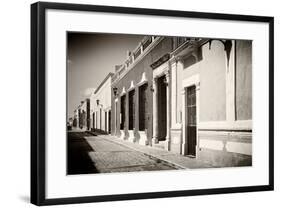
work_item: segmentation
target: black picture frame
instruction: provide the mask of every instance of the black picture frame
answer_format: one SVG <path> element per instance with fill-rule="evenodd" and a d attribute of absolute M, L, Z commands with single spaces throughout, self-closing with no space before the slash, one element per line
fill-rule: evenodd
<path fill-rule="evenodd" d="M 52 3 L 46 2 L 38 2 L 31 5 L 31 203 L 38 205 L 44 205 L 65 204 L 94 202 L 141 199 L 186 196 L 214 194 L 261 191 L 268 191 L 274 189 L 274 73 L 273 69 L 274 65 L 274 17 L 240 15 L 179 11 L 152 9 L 121 7 L 100 6 L 79 4 Z M 149 15 L 164 16 L 198 18 L 205 19 L 228 20 L 269 23 L 269 101 L 269 142 L 269 166 L 268 170 L 269 178 L 269 185 L 263 185 L 229 188 L 218 188 L 194 190 L 168 191 L 148 193 L 135 193 L 115 195 L 92 196 L 65 198 L 46 199 L 46 177 L 45 173 L 46 145 L 46 132 L 45 127 L 46 109 L 45 52 L 45 28 L 46 24 L 45 19 L 47 9 L 54 9 L 61 10 L 105 12 L 127 14 Z"/>

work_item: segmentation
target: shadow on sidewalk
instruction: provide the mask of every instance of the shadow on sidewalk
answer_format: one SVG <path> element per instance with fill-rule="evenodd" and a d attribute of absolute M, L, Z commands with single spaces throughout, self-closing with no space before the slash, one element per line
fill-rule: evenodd
<path fill-rule="evenodd" d="M 94 163 L 89 156 L 88 152 L 94 151 L 92 148 L 84 138 L 84 136 L 91 136 L 93 135 L 86 132 L 68 132 L 67 145 L 67 174 L 71 175 L 74 174 L 83 174 L 94 173 L 98 173 L 98 171 L 96 168 Z"/>

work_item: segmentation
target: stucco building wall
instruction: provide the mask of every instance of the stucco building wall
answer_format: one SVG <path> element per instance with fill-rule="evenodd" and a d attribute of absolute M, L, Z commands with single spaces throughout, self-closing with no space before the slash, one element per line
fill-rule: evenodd
<path fill-rule="evenodd" d="M 116 81 L 112 83 L 112 88 L 117 88 L 117 96 L 114 96 L 114 93 L 112 89 L 112 105 L 113 106 L 112 111 L 112 132 L 115 132 L 115 135 L 125 137 L 122 139 L 127 139 L 130 137 L 128 129 L 129 124 L 128 99 L 128 95 L 130 91 L 135 90 L 134 98 L 135 106 L 135 121 L 133 134 L 133 138 L 134 142 L 140 143 L 140 138 L 141 136 L 139 130 L 139 102 L 141 102 L 139 99 L 139 88 L 143 85 L 147 85 L 147 107 L 145 140 L 145 144 L 151 144 L 152 134 L 152 120 L 153 112 L 152 105 L 153 107 L 152 90 L 152 69 L 150 65 L 161 57 L 165 54 L 170 53 L 172 49 L 172 38 L 164 38 L 159 37 L 157 44 L 153 43 L 151 45 L 155 44 L 152 49 L 147 49 L 150 51 L 148 52 L 144 50 L 144 56 L 140 55 L 139 60 L 135 59 L 135 63 L 131 69 L 124 73 L 125 75 Z M 122 96 L 126 95 L 126 120 L 124 128 L 124 135 L 121 135 L 120 128 L 120 101 Z"/>
<path fill-rule="evenodd" d="M 110 131 L 110 122 L 111 104 L 111 79 L 112 75 L 110 72 L 100 84 L 96 90 L 92 93 L 90 98 L 91 102 L 90 112 L 91 116 L 91 129 L 105 133 L 109 133 Z"/>
<path fill-rule="evenodd" d="M 252 91 L 251 82 L 252 76 L 251 67 L 251 41 L 230 41 L 226 47 L 224 41 L 216 40 L 207 41 L 196 50 L 196 53 L 191 53 L 183 58 L 177 60 L 175 65 L 176 71 L 171 68 L 172 76 L 177 82 L 177 90 L 172 90 L 172 100 L 174 96 L 173 92 L 177 92 L 175 106 L 177 106 L 176 112 L 172 111 L 175 115 L 176 119 L 172 122 L 171 137 L 171 151 L 177 152 L 181 154 L 187 154 L 187 149 L 188 143 L 187 138 L 188 132 L 186 129 L 186 116 L 185 89 L 190 86 L 196 86 L 197 104 L 196 108 L 197 115 L 196 158 L 208 161 L 215 165 L 222 166 L 230 166 L 251 165 L 252 145 L 252 128 L 251 124 L 252 120 Z M 180 131 L 181 140 L 177 139 Z"/>
<path fill-rule="evenodd" d="M 163 148 L 176 153 L 191 156 L 195 159 L 207 161 L 216 166 L 243 166 L 252 164 L 252 63 L 252 50 L 251 41 L 237 40 L 218 40 L 194 38 L 159 37 L 158 41 L 150 50 L 141 52 L 145 54 L 130 65 L 118 67 L 114 76 L 111 89 L 112 99 L 112 116 L 111 125 L 113 134 L 120 138 L 141 144 Z M 140 108 L 145 99 L 147 104 L 145 131 L 140 131 Z M 129 103 L 133 100 L 135 116 L 134 125 L 129 125 L 129 114 L 131 107 Z M 147 84 L 147 93 L 144 100 L 140 100 L 140 89 Z M 133 99 L 129 99 L 130 92 L 134 92 Z"/>
<path fill-rule="evenodd" d="M 252 119 L 252 64 L 252 41 L 236 41 L 236 51 L 237 49 L 236 64 L 237 65 L 236 70 L 236 116 L 237 120 L 245 120 Z"/>

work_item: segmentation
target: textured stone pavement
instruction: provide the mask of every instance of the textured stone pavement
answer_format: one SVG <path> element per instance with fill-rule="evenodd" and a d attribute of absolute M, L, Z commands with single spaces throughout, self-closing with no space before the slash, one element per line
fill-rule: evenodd
<path fill-rule="evenodd" d="M 203 161 L 174 153 L 171 152 L 166 150 L 154 147 L 148 146 L 144 146 L 130 142 L 126 140 L 121 140 L 115 137 L 116 136 L 104 135 L 100 135 L 101 138 L 108 141 L 125 146 L 135 151 L 137 151 L 166 163 L 167 164 L 176 168 L 177 169 L 186 169 L 207 168 L 212 168 L 216 167 L 210 164 Z"/>
<path fill-rule="evenodd" d="M 85 132 L 68 132 L 68 174 L 98 173 L 121 172 L 147 171 L 164 170 L 171 170 L 176 168 L 171 165 L 141 152 L 133 149 L 125 145 L 114 142 L 111 137 L 104 138 L 108 136 L 103 135 L 95 136 L 91 136 Z"/>
<path fill-rule="evenodd" d="M 68 134 L 68 174 L 98 173 L 121 172 L 147 171 L 181 169 L 210 168 L 214 167 L 212 165 L 194 158 L 191 158 L 158 148 L 136 144 L 125 140 L 121 140 L 114 136 L 106 135 L 93 135 L 93 133 L 69 131 Z"/>

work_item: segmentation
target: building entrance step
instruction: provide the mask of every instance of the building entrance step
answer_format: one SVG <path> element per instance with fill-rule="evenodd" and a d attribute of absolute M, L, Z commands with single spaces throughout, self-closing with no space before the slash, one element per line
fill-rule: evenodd
<path fill-rule="evenodd" d="M 159 143 L 155 144 L 153 144 L 153 148 L 154 147 L 162 149 L 165 149 L 165 145 L 164 141 L 159 141 Z"/>

